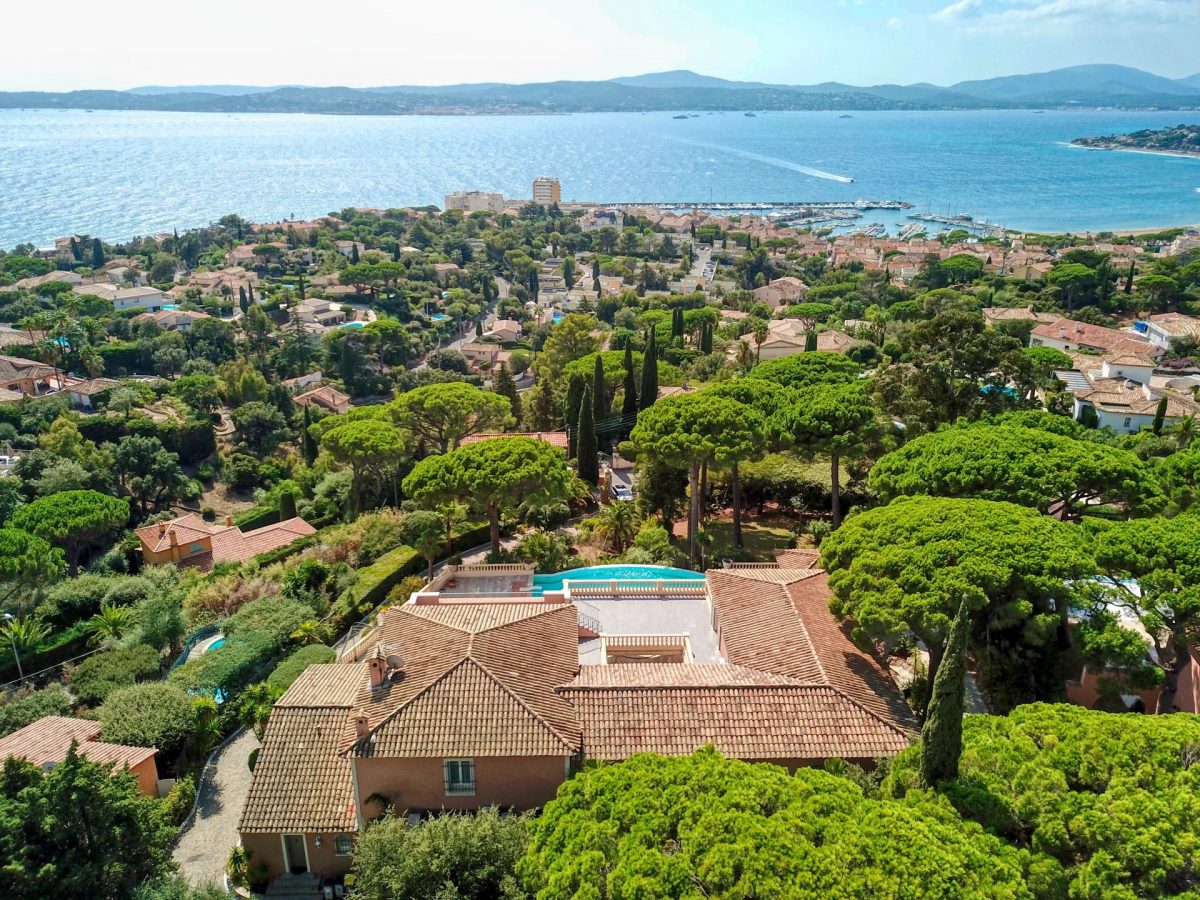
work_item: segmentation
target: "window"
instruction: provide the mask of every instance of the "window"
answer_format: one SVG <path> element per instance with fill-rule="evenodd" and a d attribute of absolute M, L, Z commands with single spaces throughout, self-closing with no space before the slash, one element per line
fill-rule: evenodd
<path fill-rule="evenodd" d="M 445 793 L 449 795 L 473 795 L 475 791 L 475 780 L 472 760 L 466 759 L 462 760 L 444 760 L 444 771 Z"/>
<path fill-rule="evenodd" d="M 346 856 L 351 854 L 352 850 L 352 840 L 349 835 L 343 834 L 335 837 L 335 854 L 341 856 Z"/>
<path fill-rule="evenodd" d="M 1129 428 L 1131 424 L 1131 417 L 1127 417 L 1124 419 L 1124 423 L 1123 427 L 1125 428 Z"/>
<path fill-rule="evenodd" d="M 201 543 L 194 543 L 190 545 L 188 552 L 190 556 L 204 551 L 204 545 Z"/>

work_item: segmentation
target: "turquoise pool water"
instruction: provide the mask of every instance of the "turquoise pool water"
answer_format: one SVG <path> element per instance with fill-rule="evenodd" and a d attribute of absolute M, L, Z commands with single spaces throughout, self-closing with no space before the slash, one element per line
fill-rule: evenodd
<path fill-rule="evenodd" d="M 221 646 L 225 643 L 225 638 L 226 637 L 222 636 L 215 641 L 206 648 L 205 652 L 211 651 Z"/>
<path fill-rule="evenodd" d="M 347 328 L 358 328 L 360 329 L 365 327 L 365 323 L 360 321 L 355 321 L 353 322 L 345 323 L 340 327 Z"/>
<path fill-rule="evenodd" d="M 704 580 L 704 573 L 671 567 L 647 565 L 627 565 L 615 564 L 579 568 L 551 574 L 535 574 L 533 578 L 534 593 L 561 589 L 564 581 L 595 580 L 639 581 L 676 580 Z"/>
<path fill-rule="evenodd" d="M 448 315 L 444 314 L 436 314 L 430 317 L 432 320 L 438 322 L 442 322 L 450 320 L 452 318 Z"/>

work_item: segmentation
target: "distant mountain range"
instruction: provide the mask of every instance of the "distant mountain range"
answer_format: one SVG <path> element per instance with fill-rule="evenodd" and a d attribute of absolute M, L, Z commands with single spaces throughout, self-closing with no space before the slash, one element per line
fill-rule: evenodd
<path fill-rule="evenodd" d="M 928 84 L 858 86 L 832 82 L 813 85 L 791 85 L 733 81 L 680 70 L 595 81 L 564 81 L 524 84 L 483 83 L 434 86 L 401 85 L 360 88 L 289 85 L 268 87 L 241 85 L 143 86 L 124 91 L 0 92 L 0 108 L 48 108 L 231 112 L 279 112 L 349 114 L 481 114 L 660 111 L 963 109 L 1105 107 L 1181 110 L 1200 109 L 1200 73 L 1176 80 L 1120 65 L 1084 65 L 1037 73 L 961 82 L 947 86 Z"/>

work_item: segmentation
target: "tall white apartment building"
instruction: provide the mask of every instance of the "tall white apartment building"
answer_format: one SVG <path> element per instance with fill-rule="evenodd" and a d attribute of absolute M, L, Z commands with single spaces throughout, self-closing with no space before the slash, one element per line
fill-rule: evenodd
<path fill-rule="evenodd" d="M 550 177 L 539 177 L 534 179 L 532 186 L 532 202 L 543 205 L 557 204 L 561 202 L 561 187 L 558 179 Z"/>

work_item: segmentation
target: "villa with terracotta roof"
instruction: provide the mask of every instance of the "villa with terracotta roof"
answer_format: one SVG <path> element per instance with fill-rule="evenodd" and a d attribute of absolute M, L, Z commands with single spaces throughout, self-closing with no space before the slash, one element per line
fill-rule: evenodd
<path fill-rule="evenodd" d="M 54 368 L 43 363 L 19 357 L 0 355 L 0 388 L 30 396 L 35 396 L 51 390 L 55 372 Z"/>
<path fill-rule="evenodd" d="M 543 582 L 524 565 L 448 566 L 406 603 L 381 612 L 375 628 L 344 649 L 338 662 L 309 667 L 279 700 L 269 721 L 239 828 L 243 846 L 273 875 L 308 872 L 335 878 L 349 871 L 356 834 L 373 818 L 387 812 L 411 817 L 491 806 L 521 810 L 539 808 L 554 796 L 559 786 L 589 761 L 619 761 L 641 752 L 683 755 L 710 744 L 732 758 L 772 762 L 794 769 L 837 757 L 869 767 L 910 745 L 916 723 L 885 668 L 857 647 L 829 611 L 830 589 L 813 551 L 784 551 L 776 564 L 738 564 L 687 579 Z"/>
<path fill-rule="evenodd" d="M 1115 353 L 1097 357 L 1075 355 L 1076 369 L 1055 371 L 1055 377 L 1064 383 L 1074 398 L 1073 417 L 1081 422 L 1085 410 L 1089 408 L 1095 412 L 1098 424 L 1120 433 L 1134 433 L 1152 425 L 1160 402 L 1164 397 L 1167 401 L 1164 423 L 1171 426 L 1184 417 L 1200 415 L 1200 405 L 1192 397 L 1189 390 L 1181 390 L 1172 384 L 1175 378 L 1155 376 L 1155 361 L 1148 356 L 1129 353 Z M 1180 379 L 1188 387 L 1188 379 Z"/>
<path fill-rule="evenodd" d="M 197 568 L 206 572 L 216 565 L 227 562 L 244 562 L 258 555 L 290 544 L 316 532 L 303 518 L 296 517 L 246 532 L 233 525 L 231 517 L 227 516 L 223 525 L 214 525 L 191 513 L 172 520 L 144 526 L 134 531 L 140 542 L 144 561 L 148 564 L 172 564 Z"/>
<path fill-rule="evenodd" d="M 157 749 L 108 743 L 98 740 L 102 725 L 98 721 L 58 716 L 47 716 L 0 739 L 0 762 L 13 757 L 22 758 L 43 769 L 54 766 L 64 760 L 72 743 L 76 743 L 79 755 L 93 762 L 113 766 L 117 769 L 127 769 L 135 778 L 142 793 L 152 797 L 158 797 Z"/>
<path fill-rule="evenodd" d="M 293 397 L 293 403 L 303 407 L 313 404 L 332 413 L 338 414 L 346 412 L 351 407 L 351 399 L 348 395 L 329 385 L 325 385 L 308 390 Z"/>
<path fill-rule="evenodd" d="M 1161 356 L 1164 348 L 1151 343 L 1133 332 L 1113 329 L 1060 317 L 1056 322 L 1039 324 L 1031 331 L 1030 346 L 1043 346 L 1068 352 L 1079 350 L 1112 354 L 1131 354 L 1156 358 Z"/>

